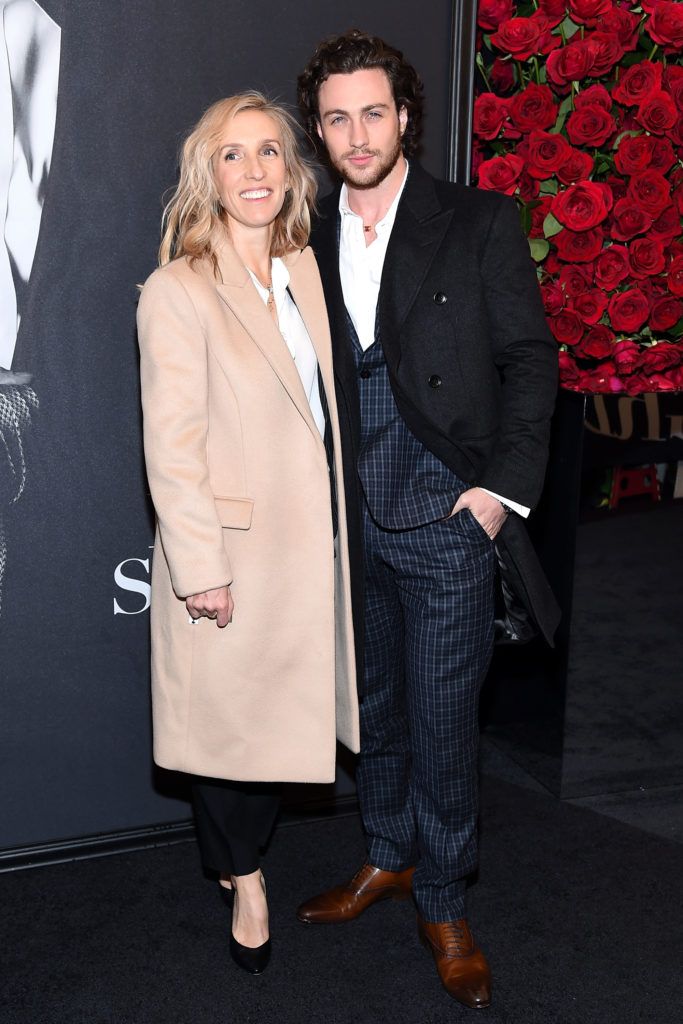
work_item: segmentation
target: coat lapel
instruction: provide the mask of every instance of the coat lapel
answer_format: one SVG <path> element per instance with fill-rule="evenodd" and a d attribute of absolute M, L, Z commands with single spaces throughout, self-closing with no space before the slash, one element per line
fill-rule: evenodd
<path fill-rule="evenodd" d="M 352 401 L 357 389 L 355 365 L 347 327 L 347 315 L 339 271 L 338 234 L 338 211 L 339 187 L 333 194 L 324 198 L 320 205 L 320 215 L 315 225 L 311 239 L 311 246 L 314 251 L 322 281 L 331 330 L 334 374 L 347 401 Z"/>
<path fill-rule="evenodd" d="M 222 282 L 214 281 L 214 285 L 219 295 L 263 354 L 312 432 L 319 438 L 320 434 L 317 428 L 295 364 L 284 340 L 252 282 L 248 272 L 232 247 L 228 242 L 222 241 L 217 247 Z M 302 311 L 302 316 L 310 333 L 310 327 Z M 294 254 L 291 258 L 294 264 L 298 254 Z M 221 354 L 218 350 L 216 354 L 220 360 Z"/>
<path fill-rule="evenodd" d="M 418 294 L 428 270 L 434 260 L 451 222 L 454 211 L 442 209 L 431 178 L 419 165 L 412 162 L 404 192 L 399 204 L 384 264 L 378 304 L 378 312 L 382 343 L 386 353 L 394 353 L 396 366 L 400 357 L 398 341 L 401 328 Z"/>

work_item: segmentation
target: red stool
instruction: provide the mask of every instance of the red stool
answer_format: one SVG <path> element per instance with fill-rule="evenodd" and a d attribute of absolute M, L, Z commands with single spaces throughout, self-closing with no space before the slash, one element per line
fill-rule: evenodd
<path fill-rule="evenodd" d="M 655 464 L 634 467 L 628 467 L 618 466 L 614 467 L 612 483 L 609 501 L 609 508 L 613 509 L 617 507 L 621 498 L 651 494 L 652 501 L 658 501 L 660 497 L 660 489 Z"/>

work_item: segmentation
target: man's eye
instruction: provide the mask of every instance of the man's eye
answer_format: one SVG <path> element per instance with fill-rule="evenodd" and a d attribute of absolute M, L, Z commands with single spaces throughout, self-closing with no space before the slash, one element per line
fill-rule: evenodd
<path fill-rule="evenodd" d="M 376 111 L 370 111 L 367 115 L 369 119 L 377 119 L 381 117 L 381 116 L 380 112 Z"/>
<path fill-rule="evenodd" d="M 337 125 L 340 124 L 343 120 L 343 116 L 337 116 L 333 118 L 332 119 L 330 123 L 333 125 Z"/>

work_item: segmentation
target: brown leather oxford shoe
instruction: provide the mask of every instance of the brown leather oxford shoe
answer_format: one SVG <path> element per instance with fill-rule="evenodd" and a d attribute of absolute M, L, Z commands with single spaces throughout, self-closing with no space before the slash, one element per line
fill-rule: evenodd
<path fill-rule="evenodd" d="M 433 955 L 441 981 L 449 995 L 468 1008 L 487 1008 L 491 1001 L 491 978 L 489 966 L 482 951 L 476 947 L 466 919 L 442 923 L 428 923 L 418 914 L 418 934 L 423 944 Z"/>
<path fill-rule="evenodd" d="M 297 910 L 297 918 L 304 923 L 339 923 L 357 918 L 370 905 L 385 899 L 405 899 L 410 898 L 413 867 L 400 872 L 383 871 L 366 862 L 347 884 L 334 887 L 326 892 L 303 903 Z"/>

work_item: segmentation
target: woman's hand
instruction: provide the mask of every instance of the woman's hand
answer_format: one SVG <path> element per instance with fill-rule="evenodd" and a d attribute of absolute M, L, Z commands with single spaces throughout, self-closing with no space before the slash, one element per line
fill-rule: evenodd
<path fill-rule="evenodd" d="M 229 585 L 190 596 L 186 598 L 186 605 L 188 612 L 193 619 L 204 617 L 215 619 L 218 627 L 223 628 L 232 620 L 234 604 Z"/>

